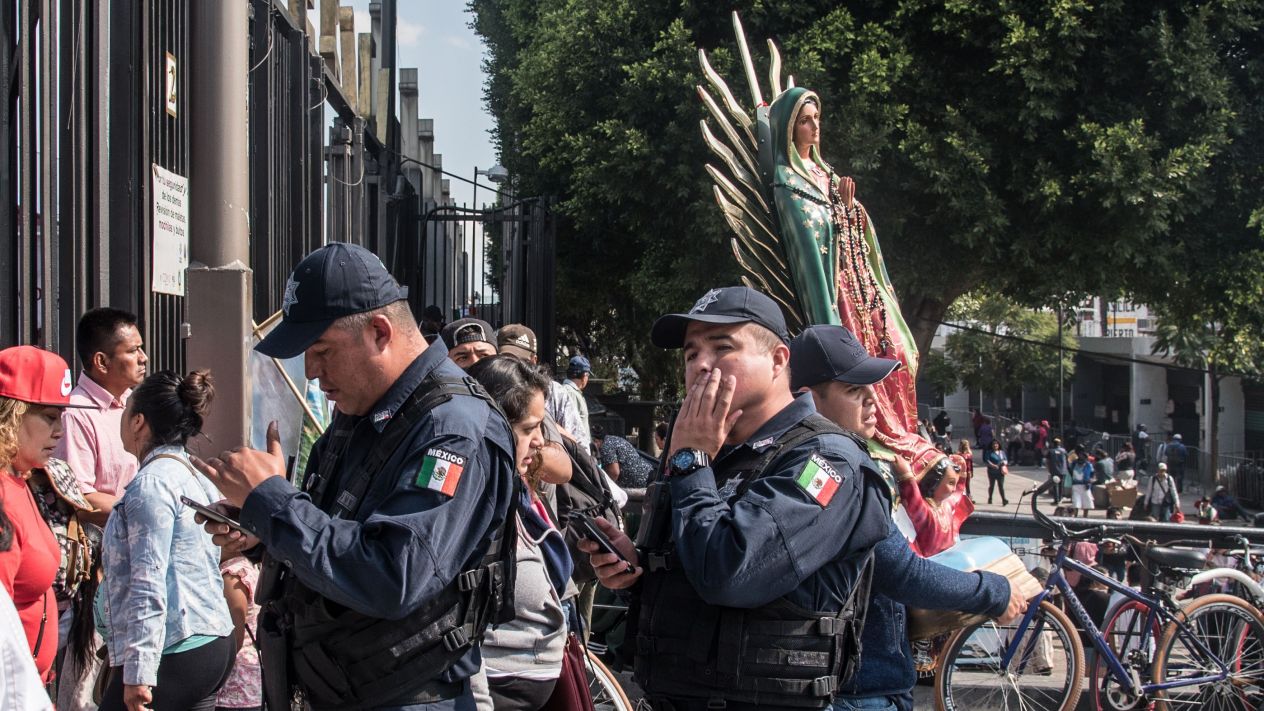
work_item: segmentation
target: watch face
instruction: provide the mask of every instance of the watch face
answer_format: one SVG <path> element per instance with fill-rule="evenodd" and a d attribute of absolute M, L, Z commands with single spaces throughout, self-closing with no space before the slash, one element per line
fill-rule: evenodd
<path fill-rule="evenodd" d="M 674 469 L 685 469 L 691 466 L 695 461 L 695 453 L 691 450 L 681 450 L 672 456 L 670 464 Z"/>

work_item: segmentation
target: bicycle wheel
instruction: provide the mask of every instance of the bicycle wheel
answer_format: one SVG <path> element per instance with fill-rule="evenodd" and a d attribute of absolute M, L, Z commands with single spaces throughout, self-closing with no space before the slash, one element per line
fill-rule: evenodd
<path fill-rule="evenodd" d="M 608 710 L 613 711 L 632 711 L 634 707 L 624 692 L 615 675 L 593 652 L 589 651 L 587 657 L 589 691 L 594 707 L 598 711 Z"/>
<path fill-rule="evenodd" d="M 1102 636 L 1107 645 L 1128 671 L 1137 670 L 1132 679 L 1134 686 L 1151 678 L 1151 667 L 1156 645 L 1162 631 L 1157 619 L 1152 621 L 1148 635 L 1144 629 L 1149 609 L 1144 603 L 1126 598 L 1110 614 L 1102 629 Z M 1104 709 L 1111 711 L 1141 711 L 1153 708 L 1153 703 L 1148 699 L 1131 692 L 1111 674 L 1105 660 L 1098 653 L 1092 666 L 1091 685 L 1093 708 L 1097 711 Z"/>
<path fill-rule="evenodd" d="M 1020 639 L 1015 639 L 1018 623 L 1003 625 L 994 620 L 964 628 L 953 635 L 940 657 L 936 678 L 936 707 L 941 711 L 981 711 L 991 709 L 1021 709 L 1033 711 L 1069 711 L 1075 707 L 1081 693 L 1084 665 L 1082 647 L 1077 633 L 1064 613 L 1047 600 L 1042 603 Z M 1002 660 L 1008 648 L 1017 649 L 1008 666 L 1002 668 Z"/>
<path fill-rule="evenodd" d="M 1156 710 L 1198 708 L 1210 711 L 1225 709 L 1254 711 L 1264 706 L 1264 620 L 1259 611 L 1238 598 L 1228 595 L 1214 594 L 1197 598 L 1186 606 L 1180 614 L 1187 628 L 1182 628 L 1174 622 L 1167 626 L 1159 643 L 1154 664 L 1154 681 L 1159 684 L 1189 681 L 1188 685 L 1155 692 Z M 1221 662 L 1226 668 L 1227 678 L 1195 684 L 1194 679 L 1221 675 Z"/>

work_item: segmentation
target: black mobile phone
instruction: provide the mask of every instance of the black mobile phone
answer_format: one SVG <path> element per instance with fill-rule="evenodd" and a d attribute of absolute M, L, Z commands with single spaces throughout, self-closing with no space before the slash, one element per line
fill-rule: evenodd
<path fill-rule="evenodd" d="M 224 514 L 218 511 L 182 495 L 180 499 L 183 504 L 193 509 L 208 519 L 227 525 L 231 528 L 245 534 L 250 534 L 242 526 L 239 522 Z"/>
<path fill-rule="evenodd" d="M 583 538 L 594 541 L 603 552 L 613 554 L 627 566 L 625 572 L 631 573 L 635 572 L 635 568 L 614 546 L 607 536 L 597 526 L 592 517 L 581 512 L 571 512 L 568 516 L 571 523 L 576 526 Z"/>

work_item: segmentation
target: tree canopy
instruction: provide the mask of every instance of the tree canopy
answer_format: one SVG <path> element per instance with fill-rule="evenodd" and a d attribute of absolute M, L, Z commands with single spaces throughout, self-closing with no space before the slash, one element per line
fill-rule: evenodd
<path fill-rule="evenodd" d="M 947 335 L 945 346 L 945 359 L 958 383 L 971 390 L 996 394 L 1018 391 L 1025 385 L 1057 393 L 1059 382 L 1059 358 L 1062 358 L 1062 374 L 1068 381 L 1075 372 L 1074 356 L 1079 342 L 1070 329 L 1062 329 L 1062 351 L 1058 347 L 1058 317 L 1053 313 L 1026 308 L 1009 299 L 993 294 L 968 295 L 958 300 L 950 310 L 950 318 L 966 326 Z"/>
<path fill-rule="evenodd" d="M 905 315 L 923 350 L 953 300 L 980 286 L 1026 305 L 1045 305 L 1069 295 L 1126 296 L 1154 305 L 1205 297 L 1210 278 L 1244 281 L 1264 228 L 1264 73 L 1261 68 L 1263 0 L 1232 2 L 1092 0 L 880 0 L 843 5 L 823 0 L 737 1 L 753 49 L 770 37 L 781 47 L 785 72 L 820 94 L 823 105 L 822 153 L 841 173 L 853 175 L 874 220 Z M 640 372 L 645 393 L 665 394 L 674 386 L 674 359 L 649 347 L 646 333 L 655 315 L 687 306 L 705 287 L 735 283 L 737 272 L 702 166 L 710 159 L 699 135 L 697 48 L 703 48 L 736 92 L 742 86 L 727 9 L 699 0 L 472 0 L 473 26 L 488 44 L 487 104 L 498 122 L 494 136 L 518 194 L 555 194 L 564 221 L 558 233 L 558 317 L 564 342 L 623 360 Z M 756 51 L 756 66 L 763 74 L 767 53 Z"/>

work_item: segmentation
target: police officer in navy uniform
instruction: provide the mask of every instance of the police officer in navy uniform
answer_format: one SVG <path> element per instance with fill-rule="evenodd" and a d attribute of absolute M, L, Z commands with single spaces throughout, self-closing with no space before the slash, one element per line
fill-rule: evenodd
<path fill-rule="evenodd" d="M 480 666 L 478 642 L 487 623 L 503 619 L 505 595 L 512 586 L 512 524 L 506 525 L 511 500 L 517 495 L 511 427 L 481 389 L 447 358 L 444 343 L 428 348 L 405 301 L 407 294 L 372 253 L 355 245 L 332 243 L 313 252 L 300 262 L 287 283 L 281 323 L 256 347 L 261 353 L 282 359 L 305 354 L 305 369 L 337 405 L 336 417 L 311 452 L 301 492 L 288 483 L 274 424 L 269 428 L 269 452 L 240 448 L 198 464 L 239 513 L 248 537 L 208 521 L 217 543 L 243 548 L 257 542 L 266 550 L 258 600 L 263 606 L 259 629 L 270 708 L 288 708 L 292 686 L 298 688 L 313 709 L 473 709 L 469 678 Z"/>
<path fill-rule="evenodd" d="M 908 635 L 905 605 L 930 610 L 952 610 L 998 617 L 1005 623 L 1019 616 L 1027 607 L 1020 591 L 1003 576 L 988 572 L 962 572 L 924 559 L 913 552 L 905 535 L 891 522 L 885 539 L 875 547 L 873 589 L 865 619 L 860 666 L 854 678 L 842 688 L 833 708 L 837 711 L 910 711 L 913 707 L 912 689 L 917 679 Z M 900 361 L 873 357 L 847 328 L 836 325 L 810 326 L 790 342 L 791 387 L 796 391 L 809 389 L 820 413 L 841 427 L 871 440 L 876 431 L 876 400 L 872 387 L 900 366 Z"/>
<path fill-rule="evenodd" d="M 890 499 L 860 443 L 817 413 L 809 394 L 791 395 L 787 328 L 778 306 L 765 295 L 743 286 L 709 290 L 688 313 L 663 316 L 655 323 L 650 337 L 658 347 L 684 349 L 686 395 L 671 432 L 665 481 L 652 485 L 636 546 L 609 525 L 602 528 L 633 568 L 583 542 L 603 584 L 612 588 L 636 587 L 636 677 L 656 709 L 827 708 L 858 660 L 856 612 L 863 612 L 872 547 L 887 536 Z"/>

